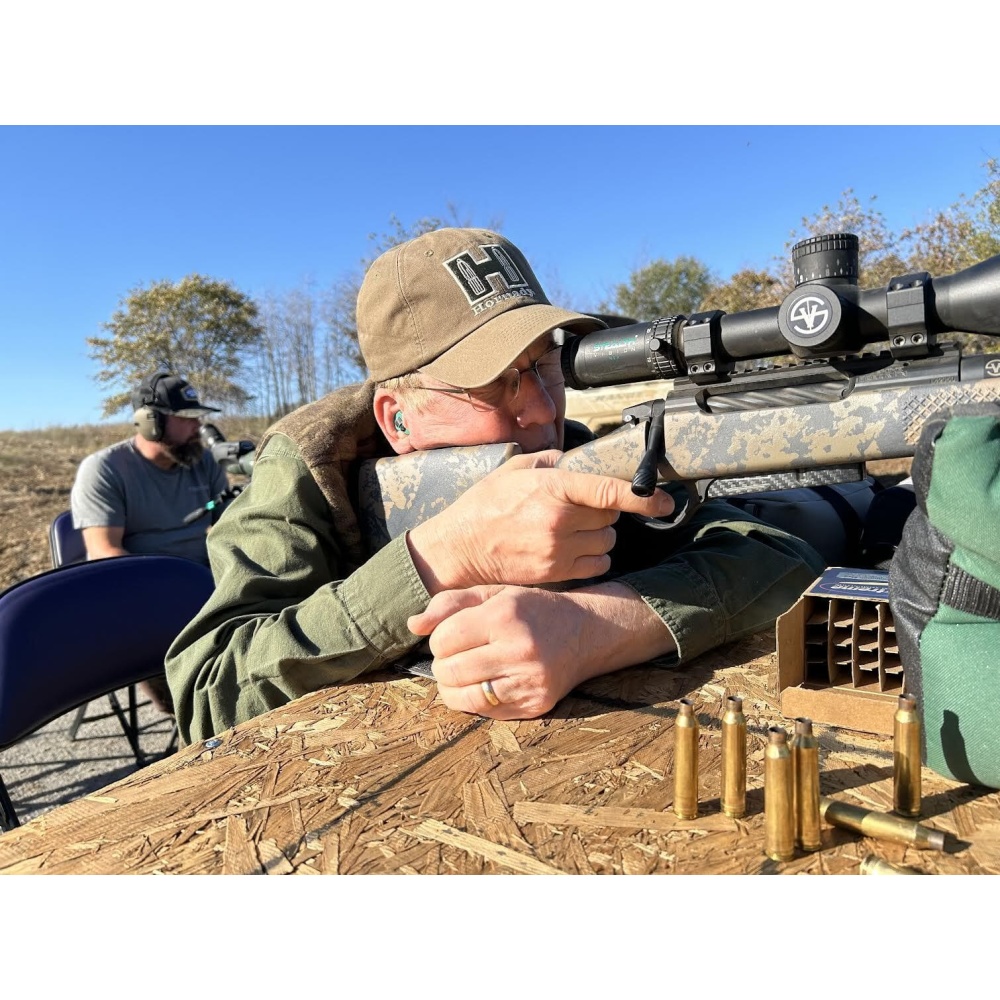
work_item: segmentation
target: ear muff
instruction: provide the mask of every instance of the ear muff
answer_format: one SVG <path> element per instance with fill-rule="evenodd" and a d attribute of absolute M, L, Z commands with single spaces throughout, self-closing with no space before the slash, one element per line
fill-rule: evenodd
<path fill-rule="evenodd" d="M 154 442 L 160 441 L 164 435 L 165 427 L 165 415 L 146 405 L 135 411 L 133 424 L 138 434 L 145 439 Z"/>
<path fill-rule="evenodd" d="M 133 424 L 138 434 L 147 440 L 154 442 L 160 441 L 164 437 L 166 422 L 165 415 L 152 407 L 156 400 L 156 385 L 168 373 L 158 373 L 140 387 L 139 391 L 142 404 L 134 413 Z"/>

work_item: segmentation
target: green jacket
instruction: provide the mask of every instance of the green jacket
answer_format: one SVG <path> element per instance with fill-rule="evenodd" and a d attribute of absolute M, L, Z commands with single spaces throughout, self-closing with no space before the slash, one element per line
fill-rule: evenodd
<path fill-rule="evenodd" d="M 353 473 L 361 459 L 391 453 L 371 412 L 371 384 L 343 388 L 289 415 L 271 428 L 258 449 L 251 481 L 209 532 L 208 550 L 217 589 L 168 650 L 166 667 L 181 737 L 186 742 L 200 741 L 320 687 L 347 681 L 403 658 L 422 641 L 405 627 L 408 616 L 423 611 L 430 599 L 401 536 L 370 556 L 359 528 L 355 507 Z M 610 576 L 632 587 L 664 622 L 674 637 L 678 652 L 662 661 L 666 666 L 687 661 L 710 648 L 772 625 L 824 568 L 821 558 L 804 542 L 767 525 L 719 500 L 704 504 L 686 527 L 671 531 L 650 531 L 627 516 L 620 519 Z"/>

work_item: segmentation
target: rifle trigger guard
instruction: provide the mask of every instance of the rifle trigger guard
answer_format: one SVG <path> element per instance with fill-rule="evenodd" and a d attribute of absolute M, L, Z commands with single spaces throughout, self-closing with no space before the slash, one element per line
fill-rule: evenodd
<path fill-rule="evenodd" d="M 633 515 L 646 527 L 656 530 L 670 530 L 680 528 L 689 521 L 704 499 L 704 493 L 709 481 L 697 482 L 685 481 L 681 483 L 687 492 L 687 500 L 683 508 L 669 520 L 655 518 L 637 514 Z"/>

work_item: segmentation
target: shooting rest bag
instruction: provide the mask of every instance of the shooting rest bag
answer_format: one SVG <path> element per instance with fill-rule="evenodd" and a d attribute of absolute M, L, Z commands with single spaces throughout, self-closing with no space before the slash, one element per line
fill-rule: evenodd
<path fill-rule="evenodd" d="M 922 717 L 923 763 L 946 778 L 1000 789 L 1000 482 L 1000 405 L 959 406 L 926 422 L 911 468 L 918 506 L 908 520 L 889 570 L 890 607 L 894 618 L 907 691 L 915 695 Z"/>
<path fill-rule="evenodd" d="M 729 503 L 766 522 L 806 541 L 823 557 L 828 566 L 864 567 L 872 564 L 861 548 L 868 515 L 880 487 L 871 476 L 851 483 L 757 492 L 726 498 Z"/>

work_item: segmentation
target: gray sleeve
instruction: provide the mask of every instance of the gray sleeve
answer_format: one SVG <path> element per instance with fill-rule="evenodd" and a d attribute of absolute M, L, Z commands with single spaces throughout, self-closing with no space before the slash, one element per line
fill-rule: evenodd
<path fill-rule="evenodd" d="M 123 485 L 118 474 L 101 454 L 97 453 L 86 457 L 80 464 L 71 492 L 70 501 L 74 529 L 81 529 L 89 527 L 124 527 L 126 522 L 125 499 Z"/>

